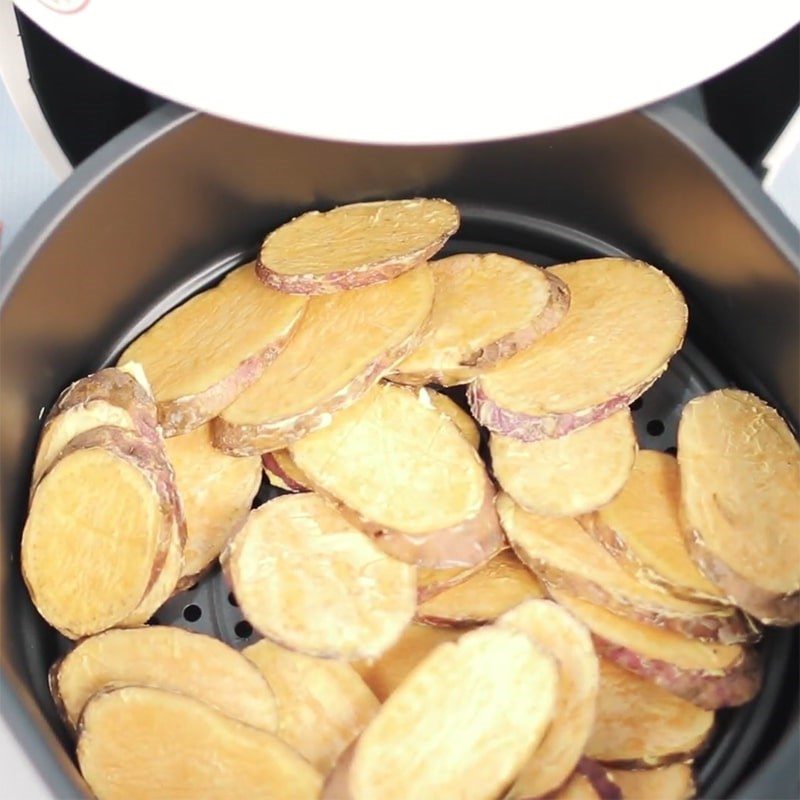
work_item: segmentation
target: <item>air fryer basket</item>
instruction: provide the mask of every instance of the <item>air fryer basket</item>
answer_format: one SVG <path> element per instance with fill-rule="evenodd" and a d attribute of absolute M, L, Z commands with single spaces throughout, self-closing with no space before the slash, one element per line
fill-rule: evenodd
<path fill-rule="evenodd" d="M 642 114 L 631 114 L 574 130 L 505 142 L 449 147 L 399 148 L 326 143 L 246 128 L 170 106 L 155 113 L 107 145 L 51 197 L 10 249 L 2 273 L 2 360 L 0 366 L 3 567 L 2 578 L 2 707 L 59 798 L 86 792 L 70 758 L 70 745 L 47 692 L 46 670 L 65 644 L 43 623 L 30 604 L 18 570 L 19 537 L 24 519 L 29 472 L 41 415 L 66 383 L 112 360 L 129 340 L 163 313 L 251 254 L 263 232 L 300 210 L 361 199 L 419 194 L 445 196 L 461 206 L 464 223 L 450 250 L 499 250 L 543 264 L 589 256 L 620 253 L 643 258 L 667 269 L 684 289 L 691 304 L 690 341 L 665 375 L 634 410 L 641 444 L 658 449 L 673 448 L 677 415 L 689 397 L 732 382 L 765 396 L 797 429 L 800 332 L 800 273 L 792 230 L 748 174 L 712 134 L 679 109 L 667 104 Z M 797 630 L 770 630 L 761 645 L 766 663 L 765 686 L 757 699 L 743 708 L 720 712 L 714 740 L 698 762 L 701 797 L 781 798 L 797 796 L 798 677 Z M 239 647 L 254 637 L 217 573 L 196 587 L 172 599 L 157 615 L 158 620 L 212 633 Z"/>

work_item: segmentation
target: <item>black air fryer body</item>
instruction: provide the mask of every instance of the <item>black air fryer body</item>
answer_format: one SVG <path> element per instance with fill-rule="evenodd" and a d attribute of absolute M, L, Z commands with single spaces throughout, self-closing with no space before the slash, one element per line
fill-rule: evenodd
<path fill-rule="evenodd" d="M 87 160 L 39 211 L 9 249 L 2 271 L 2 360 L 0 364 L 2 535 L 2 651 L 3 711 L 60 798 L 87 792 L 74 766 L 69 743 L 48 694 L 46 672 L 58 651 L 57 638 L 32 609 L 19 572 L 19 546 L 33 455 L 42 413 L 67 383 L 112 359 L 127 341 L 167 309 L 217 277 L 223 265 L 252 253 L 263 233 L 300 211 L 367 199 L 420 195 L 448 197 L 461 207 L 464 221 L 454 246 L 522 253 L 543 263 L 623 252 L 667 269 L 686 294 L 691 306 L 690 341 L 728 380 L 760 394 L 779 409 L 796 431 L 800 412 L 800 271 L 796 234 L 746 170 L 709 130 L 673 105 L 651 109 L 563 132 L 496 143 L 410 148 L 329 143 L 248 128 L 169 106 L 152 113 Z M 775 630 L 765 636 L 766 678 L 762 694 L 744 708 L 721 712 L 714 740 L 699 762 L 702 797 L 797 798 L 798 708 L 797 630 Z"/>

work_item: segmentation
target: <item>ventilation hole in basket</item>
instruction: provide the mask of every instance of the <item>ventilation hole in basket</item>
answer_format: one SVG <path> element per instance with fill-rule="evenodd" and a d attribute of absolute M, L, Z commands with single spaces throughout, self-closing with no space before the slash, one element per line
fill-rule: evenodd
<path fill-rule="evenodd" d="M 642 398 L 638 398 L 631 403 L 630 408 L 633 411 L 637 411 L 642 408 L 643 404 Z"/>
<path fill-rule="evenodd" d="M 677 456 L 677 447 L 671 446 L 673 447 L 670 447 L 666 448 L 664 452 L 673 456 Z"/>
<path fill-rule="evenodd" d="M 242 620 L 235 625 L 234 631 L 237 637 L 241 639 L 249 639 L 253 632 L 252 625 L 245 620 Z"/>
<path fill-rule="evenodd" d="M 232 592 L 228 594 L 227 598 L 228 602 L 231 606 L 238 607 L 238 602 L 235 596 Z"/>
<path fill-rule="evenodd" d="M 202 610 L 197 604 L 189 604 L 183 610 L 183 616 L 186 621 L 191 622 L 196 622 L 202 617 Z"/>
<path fill-rule="evenodd" d="M 665 430 L 665 425 L 661 420 L 655 419 L 649 421 L 646 426 L 647 433 L 653 436 L 659 436 L 663 434 Z"/>

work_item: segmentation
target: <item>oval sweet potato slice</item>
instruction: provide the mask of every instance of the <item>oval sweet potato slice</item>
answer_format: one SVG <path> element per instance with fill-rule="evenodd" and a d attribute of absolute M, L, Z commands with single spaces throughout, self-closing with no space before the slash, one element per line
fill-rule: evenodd
<path fill-rule="evenodd" d="M 252 512 L 225 552 L 224 567 L 245 618 L 263 635 L 287 647 L 311 655 L 352 659 L 376 657 L 393 645 L 413 616 L 416 600 L 415 568 L 386 556 L 364 533 L 352 527 L 330 503 L 314 493 L 280 496 Z"/>
<path fill-rule="evenodd" d="M 597 603 L 633 619 L 667 628 L 694 638 L 731 643 L 755 639 L 755 631 L 747 619 L 737 610 L 729 607 L 678 598 L 657 587 L 643 583 L 632 573 L 627 571 L 602 547 L 589 536 L 574 519 L 536 516 L 517 506 L 508 495 L 498 497 L 497 506 L 503 527 L 512 547 L 523 562 L 527 564 L 548 587 L 569 592 L 577 597 Z"/>
<path fill-rule="evenodd" d="M 601 659 L 600 664 L 600 683 L 595 724 L 586 749 L 587 757 L 607 764 L 629 768 L 653 767 L 678 761 L 690 760 L 702 747 L 709 736 L 714 720 L 713 712 L 701 709 L 630 672 Z"/>
<path fill-rule="evenodd" d="M 393 281 L 331 296 L 315 298 L 310 301 L 304 317 L 288 345 L 257 381 L 221 413 L 214 423 L 215 444 L 232 455 L 252 455 L 285 447 L 309 433 L 330 424 L 332 414 L 350 406 L 375 385 L 390 368 L 415 346 L 420 330 L 429 316 L 433 298 L 433 278 L 428 266 L 422 266 Z"/>
<path fill-rule="evenodd" d="M 471 566 L 485 561 L 500 549 L 504 542 L 493 504 L 494 490 L 478 455 L 450 420 L 435 410 L 413 390 L 382 383 L 353 406 L 337 414 L 329 426 L 302 439 L 290 448 L 294 461 L 313 483 L 315 488 L 343 503 L 386 551 L 397 558 L 426 567 Z"/>
<path fill-rule="evenodd" d="M 353 662 L 352 666 L 360 675 L 381 702 L 385 701 L 403 681 L 408 674 L 431 652 L 442 643 L 457 641 L 462 631 L 450 628 L 439 628 L 413 623 L 406 627 L 398 641 L 387 651 L 377 659 Z"/>
<path fill-rule="evenodd" d="M 655 451 L 640 451 L 637 456 L 633 469 L 622 491 L 607 505 L 579 520 L 587 532 L 641 579 L 662 586 L 675 595 L 691 599 L 728 602 L 723 592 L 703 575 L 689 555 L 680 522 L 680 475 L 677 462 L 673 456 Z"/>
<path fill-rule="evenodd" d="M 669 361 L 682 344 L 689 314 L 680 292 L 667 276 L 648 264 L 616 258 L 603 258 L 556 266 L 549 270 L 568 286 L 571 298 L 568 313 L 555 331 L 475 380 L 468 393 L 474 417 L 491 431 L 530 442 L 546 438 L 556 438 L 592 424 L 629 405 L 647 389 L 666 368 Z"/>
<path fill-rule="evenodd" d="M 462 627 L 493 622 L 510 609 L 526 600 L 545 597 L 545 591 L 536 577 L 519 560 L 512 552 L 504 550 L 460 583 L 439 593 L 418 605 L 415 619 L 426 624 Z"/>
<path fill-rule="evenodd" d="M 305 310 L 306 300 L 270 290 L 259 281 L 252 263 L 232 271 L 218 286 L 201 293 L 167 314 L 133 342 L 123 353 L 119 362 L 136 361 L 144 367 L 158 404 L 158 415 L 166 437 L 188 432 L 213 418 L 257 380 L 283 347 Z"/>
<path fill-rule="evenodd" d="M 350 664 L 330 659 L 321 659 L 288 650 L 268 640 L 264 639 L 243 650 L 243 654 L 256 665 L 274 691 L 278 707 L 278 736 L 298 752 L 323 774 L 327 774 L 338 758 L 378 711 L 380 703 Z"/>
<path fill-rule="evenodd" d="M 590 426 L 556 439 L 547 439 L 536 442 L 526 442 L 493 433 L 489 439 L 493 473 L 503 488 L 517 503 L 530 512 L 546 516 L 574 516 L 592 511 L 608 503 L 623 487 L 633 467 L 638 448 L 630 410 L 624 409 Z"/>
<path fill-rule="evenodd" d="M 622 791 L 625 800 L 647 800 L 651 798 L 659 800 L 691 800 L 695 795 L 695 785 L 691 767 L 687 764 L 674 764 L 654 769 L 630 770 L 612 770 L 611 775 Z"/>
<path fill-rule="evenodd" d="M 564 283 L 553 274 L 511 257 L 493 253 L 483 254 L 459 254 L 431 263 L 436 288 L 431 319 L 417 348 L 397 366 L 391 380 L 414 385 L 433 383 L 451 385 L 466 383 L 486 369 L 513 355 L 556 327 L 569 307 L 569 292 Z"/>
<path fill-rule="evenodd" d="M 577 765 L 593 727 L 599 682 L 599 668 L 591 637 L 586 627 L 567 611 L 549 600 L 532 600 L 518 605 L 500 618 L 498 625 L 508 626 L 527 635 L 556 659 L 559 677 L 558 696 L 553 721 L 540 744 L 520 772 L 506 798 L 513 800 L 542 797 L 563 785 Z"/>
<path fill-rule="evenodd" d="M 237 458 L 226 455 L 213 446 L 209 423 L 188 433 L 167 439 L 165 443 L 165 451 L 174 470 L 177 489 L 181 499 L 186 519 L 187 535 L 183 556 L 184 562 L 179 586 L 189 585 L 215 561 L 231 537 L 247 517 L 261 480 L 261 463 L 257 457 Z"/>
<path fill-rule="evenodd" d="M 173 800 L 180 797 L 225 800 L 244 798 L 251 800 L 317 800 L 323 779 L 312 766 L 274 734 L 242 723 L 192 697 L 155 688 L 130 686 L 96 694 L 86 705 L 79 724 L 78 761 L 82 773 L 97 800 Z"/>
<path fill-rule="evenodd" d="M 268 235 L 263 243 L 258 260 L 258 274 L 267 285 L 282 292 L 310 295 L 335 293 L 391 280 L 431 258 L 457 229 L 460 221 L 457 208 L 445 200 L 418 198 L 351 204 L 325 212 L 310 211 L 290 221 Z"/>
<path fill-rule="evenodd" d="M 745 610 L 767 624 L 790 625 L 800 622 L 800 465 L 800 446 L 779 414 L 756 396 L 739 390 L 722 389 L 692 400 L 683 410 L 678 431 L 682 513 L 691 555 L 709 579 Z"/>
<path fill-rule="evenodd" d="M 66 722 L 74 729 L 85 705 L 92 696 L 112 686 L 145 685 L 190 695 L 229 716 L 264 730 L 274 731 L 277 726 L 277 706 L 272 690 L 260 672 L 238 652 L 215 638 L 173 627 L 157 626 L 110 630 L 83 640 L 50 670 L 51 692 Z"/>
<path fill-rule="evenodd" d="M 442 644 L 426 657 L 391 695 L 357 741 L 350 766 L 348 786 L 354 800 L 406 800 L 410 798 L 458 798 L 462 800 L 493 800 L 517 773 L 542 738 L 553 716 L 558 686 L 556 664 L 525 635 L 504 627 L 490 626 L 465 633 L 457 642 Z"/>
<path fill-rule="evenodd" d="M 604 658 L 643 677 L 701 707 L 709 709 L 740 705 L 752 699 L 759 690 L 761 682 L 760 660 L 756 652 L 744 650 L 741 646 L 701 642 L 652 625 L 647 625 L 615 614 L 599 606 L 579 600 L 563 592 L 553 591 L 554 598 L 572 612 L 591 630 L 597 652 Z"/>

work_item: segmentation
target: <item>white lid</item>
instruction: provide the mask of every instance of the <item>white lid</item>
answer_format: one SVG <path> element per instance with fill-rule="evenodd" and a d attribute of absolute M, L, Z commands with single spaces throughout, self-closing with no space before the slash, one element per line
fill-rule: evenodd
<path fill-rule="evenodd" d="M 639 107 L 697 83 L 757 51 L 800 20 L 800 4 L 795 0 L 738 3 L 727 0 L 583 0 L 400 0 L 395 2 L 332 0 L 17 0 L 17 6 L 57 39 L 105 69 L 155 93 L 223 117 L 263 127 L 327 138 L 365 142 L 434 143 L 491 139 L 563 128 Z"/>

